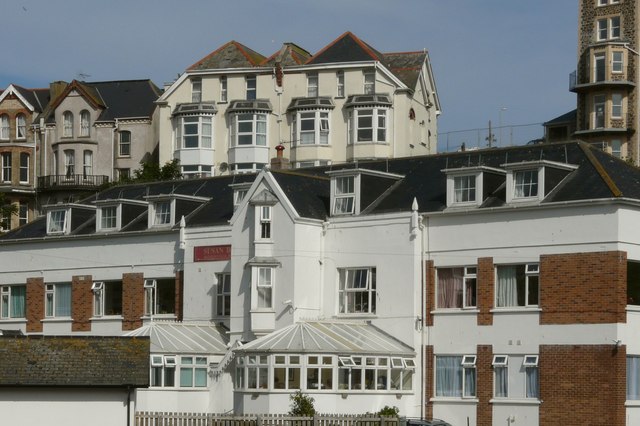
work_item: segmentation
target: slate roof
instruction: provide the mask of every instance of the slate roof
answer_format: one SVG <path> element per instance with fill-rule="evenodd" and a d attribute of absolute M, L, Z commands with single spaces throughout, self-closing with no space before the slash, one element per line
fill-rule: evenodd
<path fill-rule="evenodd" d="M 320 64 L 342 62 L 369 61 L 376 61 L 383 62 L 384 55 L 360 39 L 350 32 L 345 32 L 340 36 L 311 57 L 305 64 Z"/>
<path fill-rule="evenodd" d="M 223 68 L 240 68 L 255 67 L 261 64 L 266 58 L 259 53 L 236 41 L 232 40 L 187 68 L 188 71 L 199 70 Z"/>
<path fill-rule="evenodd" d="M 545 126 L 557 124 L 563 124 L 568 123 L 575 122 L 577 118 L 577 109 L 568 112 L 548 121 L 542 124 Z"/>
<path fill-rule="evenodd" d="M 30 89 L 15 85 L 13 85 L 16 90 L 20 93 L 22 97 L 34 107 L 36 113 L 42 112 L 49 102 L 50 98 L 50 94 L 49 89 Z"/>
<path fill-rule="evenodd" d="M 8 337 L 0 337 L 0 387 L 149 387 L 149 338 L 143 337 L 53 336 L 22 336 Z"/>
<path fill-rule="evenodd" d="M 273 66 L 277 63 L 279 63 L 283 66 L 295 66 L 304 64 L 311 56 L 309 52 L 293 43 L 284 43 L 281 49 L 263 61 L 262 66 Z"/>

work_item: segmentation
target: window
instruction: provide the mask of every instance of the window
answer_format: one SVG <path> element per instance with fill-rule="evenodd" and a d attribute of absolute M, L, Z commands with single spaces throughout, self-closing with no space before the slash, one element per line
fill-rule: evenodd
<path fill-rule="evenodd" d="M 355 200 L 356 196 L 355 191 L 355 177 L 353 176 L 335 177 L 335 190 L 333 214 L 335 215 L 344 214 L 353 214 L 355 211 Z"/>
<path fill-rule="evenodd" d="M 144 312 L 145 316 L 175 314 L 175 278 L 168 278 L 166 279 L 148 279 L 144 281 L 145 301 L 145 308 Z"/>
<path fill-rule="evenodd" d="M 182 177 L 185 179 L 205 177 L 208 177 L 212 175 L 212 166 L 202 165 L 183 165 L 181 167 Z"/>
<path fill-rule="evenodd" d="M 268 356 L 264 355 L 251 355 L 246 357 L 247 373 L 247 389 L 267 389 L 269 381 L 269 375 Z"/>
<path fill-rule="evenodd" d="M 0 319 L 25 318 L 26 306 L 26 285 L 4 285 L 0 287 Z"/>
<path fill-rule="evenodd" d="M 19 201 L 18 214 L 18 221 L 19 227 L 28 223 L 29 214 L 29 210 L 28 203 L 23 201 L 21 201 L 20 203 Z"/>
<path fill-rule="evenodd" d="M 608 4 L 617 4 L 621 1 L 619 0 L 598 0 L 598 6 L 604 6 Z"/>
<path fill-rule="evenodd" d="M 227 77 L 225 76 L 221 76 L 220 79 L 220 101 L 223 102 L 227 102 L 228 98 L 227 83 Z"/>
<path fill-rule="evenodd" d="M 121 131 L 119 134 L 119 139 L 118 148 L 119 156 L 126 157 L 130 156 L 131 152 L 131 131 Z"/>
<path fill-rule="evenodd" d="M 367 70 L 363 72 L 364 86 L 364 94 L 374 94 L 375 92 L 375 70 Z"/>
<path fill-rule="evenodd" d="M 476 377 L 475 356 L 436 356 L 436 396 L 441 397 L 475 397 L 476 393 Z"/>
<path fill-rule="evenodd" d="M 105 206 L 100 208 L 99 213 L 100 211 L 100 229 L 104 230 L 117 229 L 117 214 L 118 206 Z"/>
<path fill-rule="evenodd" d="M 200 103 L 202 100 L 202 80 L 199 78 L 193 78 L 191 81 L 191 88 L 192 98 L 191 102 L 196 103 Z"/>
<path fill-rule="evenodd" d="M 611 155 L 618 158 L 621 158 L 622 154 L 622 141 L 618 139 L 613 139 L 615 140 L 612 140 L 610 145 L 611 147 Z"/>
<path fill-rule="evenodd" d="M 153 225 L 156 226 L 172 225 L 171 214 L 171 201 L 167 200 L 165 201 L 158 201 L 153 204 L 154 208 Z"/>
<path fill-rule="evenodd" d="M 94 282 L 92 286 L 94 311 L 93 312 L 94 317 L 110 316 L 122 314 L 122 281 L 109 281 L 107 282 Z"/>
<path fill-rule="evenodd" d="M 326 356 L 311 355 L 307 356 L 306 381 L 306 390 L 316 390 L 320 389 L 325 390 L 329 390 L 333 389 L 333 356 Z"/>
<path fill-rule="evenodd" d="M 539 268 L 538 264 L 527 264 L 525 265 L 505 265 L 497 267 L 497 282 L 496 307 L 524 307 L 537 306 L 539 295 Z"/>
<path fill-rule="evenodd" d="M 230 287 L 231 283 L 230 278 L 231 278 L 230 274 L 226 273 L 216 274 L 217 280 L 216 305 L 216 312 L 218 316 L 230 316 L 230 310 L 231 292 Z"/>
<path fill-rule="evenodd" d="M 45 284 L 45 317 L 71 317 L 71 283 L 58 283 L 56 284 Z"/>
<path fill-rule="evenodd" d="M 600 82 L 605 81 L 606 77 L 606 73 L 605 56 L 604 54 L 598 54 L 594 56 L 594 82 Z"/>
<path fill-rule="evenodd" d="M 605 18 L 597 20 L 597 40 L 600 41 L 615 39 L 619 39 L 621 35 L 620 26 L 620 16 L 615 16 L 613 17 Z"/>
<path fill-rule="evenodd" d="M 273 308 L 273 292 L 274 268 L 270 267 L 257 267 L 252 270 L 257 274 L 256 281 L 256 293 L 257 299 L 256 308 Z"/>
<path fill-rule="evenodd" d="M 467 308 L 476 306 L 476 267 L 460 267 L 458 268 L 438 268 L 437 272 L 438 276 L 437 287 L 437 308 Z"/>
<path fill-rule="evenodd" d="M 201 356 L 180 356 L 180 387 L 207 387 L 207 370 L 208 368 L 207 357 Z"/>
<path fill-rule="evenodd" d="M 468 176 L 454 176 L 454 203 L 462 203 L 475 202 L 476 198 L 476 175 L 470 175 Z"/>
<path fill-rule="evenodd" d="M 27 153 L 20 153 L 20 164 L 19 175 L 20 183 L 25 184 L 29 184 L 29 171 L 30 155 Z"/>
<path fill-rule="evenodd" d="M 492 363 L 494 371 L 494 396 L 497 398 L 508 398 L 508 356 L 504 355 L 495 355 Z"/>
<path fill-rule="evenodd" d="M 272 235 L 272 206 L 257 206 L 259 213 L 259 226 L 258 228 L 259 234 L 255 237 L 259 240 L 270 240 Z"/>
<path fill-rule="evenodd" d="M 67 228 L 67 220 L 66 222 L 67 214 L 67 210 L 53 210 L 48 213 L 47 230 L 48 234 L 61 234 L 66 232 Z"/>
<path fill-rule="evenodd" d="M 66 150 L 64 151 L 65 159 L 65 175 L 67 178 L 71 178 L 75 176 L 75 152 L 72 150 Z"/>
<path fill-rule="evenodd" d="M 256 77 L 255 75 L 253 76 L 247 76 L 245 80 L 246 86 L 246 100 L 255 100 L 256 98 L 257 86 Z"/>
<path fill-rule="evenodd" d="M 273 389 L 301 389 L 301 364 L 299 355 L 274 355 L 273 382 Z"/>
<path fill-rule="evenodd" d="M 626 400 L 640 400 L 640 356 L 627 356 L 626 361 Z"/>
<path fill-rule="evenodd" d="M 186 116 L 179 118 L 178 132 L 176 133 L 177 137 L 177 146 L 183 149 L 196 148 L 211 148 L 212 144 L 212 116 Z"/>
<path fill-rule="evenodd" d="M 176 356 L 169 356 L 155 355 L 151 355 L 151 376 L 150 385 L 153 387 L 175 387 Z"/>
<path fill-rule="evenodd" d="M 16 117 L 16 139 L 26 139 L 26 119 L 24 114 L 18 114 Z"/>
<path fill-rule="evenodd" d="M 538 170 L 521 170 L 519 171 L 514 171 L 514 198 L 521 198 L 538 197 Z"/>
<path fill-rule="evenodd" d="M 307 74 L 307 96 L 310 97 L 317 97 L 318 95 L 318 74 L 316 73 L 309 73 L 311 74 Z"/>
<path fill-rule="evenodd" d="M 337 86 L 337 91 L 336 96 L 339 97 L 344 97 L 345 95 L 345 87 L 344 72 L 339 70 L 336 74 Z"/>
<path fill-rule="evenodd" d="M 384 143 L 387 139 L 386 137 L 387 109 L 374 108 L 376 109 L 355 109 L 350 112 L 349 127 L 349 143 L 369 143 L 373 142 L 378 143 Z"/>
<path fill-rule="evenodd" d="M 618 93 L 614 93 L 610 96 L 612 96 L 612 104 L 611 117 L 614 118 L 618 118 L 616 119 L 622 118 L 623 99 L 622 94 Z"/>
<path fill-rule="evenodd" d="M 524 359 L 523 366 L 525 370 L 525 398 L 539 398 L 539 382 L 538 359 L 538 355 L 525 355 Z"/>
<path fill-rule="evenodd" d="M 116 174 L 117 180 L 126 180 L 130 179 L 130 169 L 128 168 L 118 168 L 120 169 L 116 169 Z"/>
<path fill-rule="evenodd" d="M 80 136 L 88 137 L 90 134 L 90 115 L 89 111 L 85 110 L 82 110 L 80 114 Z"/>
<path fill-rule="evenodd" d="M 246 146 L 248 145 L 267 146 L 267 115 L 263 113 L 238 113 L 233 115 L 233 120 L 231 132 L 231 143 L 235 146 Z"/>
<path fill-rule="evenodd" d="M 612 72 L 615 73 L 623 73 L 624 56 L 623 52 L 619 51 L 615 51 L 613 52 L 612 53 Z"/>
<path fill-rule="evenodd" d="M 10 137 L 10 130 L 9 117 L 7 114 L 3 114 L 1 115 L 0 116 L 0 139 L 4 140 L 8 140 Z"/>
<path fill-rule="evenodd" d="M 312 145 L 316 144 L 325 145 L 329 144 L 329 112 L 321 111 L 307 111 L 303 112 L 298 112 L 294 115 L 293 128 L 293 139 L 300 145 Z"/>
<path fill-rule="evenodd" d="M 89 150 L 85 150 L 83 153 L 83 176 L 85 179 L 93 175 L 93 152 Z"/>
<path fill-rule="evenodd" d="M 375 314 L 376 310 L 376 268 L 349 268 L 349 269 L 339 269 L 339 313 L 344 314 Z"/>
<path fill-rule="evenodd" d="M 73 137 L 73 114 L 69 111 L 65 111 L 63 114 L 63 137 Z"/>
<path fill-rule="evenodd" d="M 640 262 L 627 261 L 627 304 L 632 305 L 640 305 Z"/>
<path fill-rule="evenodd" d="M 234 212 L 240 204 L 241 204 L 245 197 L 248 191 L 248 189 L 235 189 L 234 192 Z"/>
<path fill-rule="evenodd" d="M 12 177 L 11 179 L 12 171 L 12 156 L 10 152 L 6 152 L 1 154 L 2 158 L 2 182 L 7 183 L 11 183 Z"/>

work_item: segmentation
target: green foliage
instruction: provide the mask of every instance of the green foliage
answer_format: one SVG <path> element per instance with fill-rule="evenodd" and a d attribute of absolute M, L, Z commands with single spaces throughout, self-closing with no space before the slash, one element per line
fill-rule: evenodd
<path fill-rule="evenodd" d="M 395 406 L 391 407 L 390 407 L 386 405 L 376 414 L 379 416 L 398 417 L 399 413 L 399 408 Z"/>
<path fill-rule="evenodd" d="M 314 398 L 302 393 L 299 389 L 298 391 L 290 396 L 291 406 L 289 413 L 289 415 L 294 416 L 299 416 L 310 417 L 315 415 L 316 411 L 314 407 Z"/>
<path fill-rule="evenodd" d="M 141 168 L 134 171 L 132 182 L 148 182 L 180 179 L 182 176 L 178 159 L 174 159 L 160 167 L 159 164 L 151 161 L 141 162 Z"/>
<path fill-rule="evenodd" d="M 10 226 L 11 216 L 18 214 L 18 208 L 17 204 L 12 204 L 7 201 L 4 193 L 0 193 L 0 219 L 2 222 L 2 226 L 5 230 L 8 230 Z"/>

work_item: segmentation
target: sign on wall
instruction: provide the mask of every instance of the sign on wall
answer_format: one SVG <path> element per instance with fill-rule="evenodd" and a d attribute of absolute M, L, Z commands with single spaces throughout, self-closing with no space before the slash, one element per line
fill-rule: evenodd
<path fill-rule="evenodd" d="M 217 245 L 215 246 L 198 246 L 194 247 L 194 262 L 213 261 L 231 260 L 231 245 Z"/>

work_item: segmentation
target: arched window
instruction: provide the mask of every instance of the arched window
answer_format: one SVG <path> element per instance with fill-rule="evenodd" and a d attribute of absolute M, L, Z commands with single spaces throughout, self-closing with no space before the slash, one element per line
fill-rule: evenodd
<path fill-rule="evenodd" d="M 89 111 L 85 110 L 83 110 L 80 114 L 81 125 L 80 128 L 80 136 L 86 136 L 84 137 L 90 136 L 90 115 Z"/>
<path fill-rule="evenodd" d="M 16 117 L 16 138 L 19 139 L 26 139 L 26 118 L 24 114 L 18 114 Z"/>
<path fill-rule="evenodd" d="M 69 111 L 65 111 L 63 114 L 63 136 L 66 137 L 73 137 L 73 114 Z"/>
<path fill-rule="evenodd" d="M 9 138 L 10 132 L 9 117 L 7 114 L 3 114 L 1 115 L 0 116 L 0 139 L 4 140 L 8 140 Z"/>

